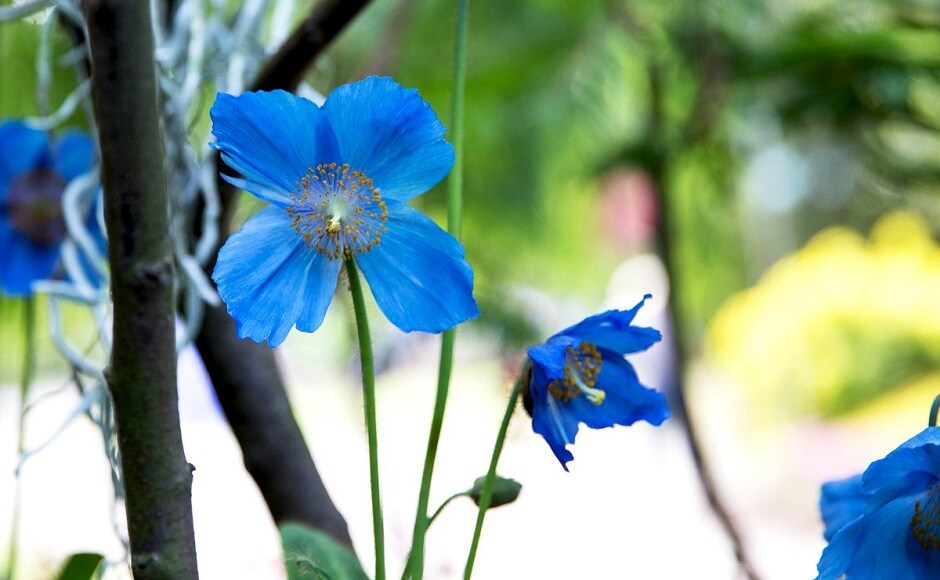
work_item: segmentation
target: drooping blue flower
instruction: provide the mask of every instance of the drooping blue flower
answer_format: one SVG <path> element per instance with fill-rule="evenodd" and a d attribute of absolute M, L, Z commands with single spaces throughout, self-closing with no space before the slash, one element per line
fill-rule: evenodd
<path fill-rule="evenodd" d="M 46 133 L 32 128 L 16 120 L 8 120 L 0 123 L 0 291 L 12 296 L 28 296 L 32 294 L 31 285 L 34 281 L 51 277 L 55 269 L 61 245 L 66 233 L 61 204 L 62 195 L 69 181 L 91 169 L 94 152 L 92 141 L 79 131 L 66 131 L 52 143 Z"/>
<path fill-rule="evenodd" d="M 641 384 L 632 365 L 624 358 L 626 354 L 639 352 L 647 349 L 661 339 L 661 334 L 653 328 L 633 326 L 632 322 L 648 295 L 635 306 L 627 311 L 611 310 L 588 318 L 554 335 L 544 343 L 526 349 L 532 365 L 529 389 L 524 401 L 532 417 L 533 430 L 542 436 L 565 469 L 574 455 L 565 447 L 574 443 L 581 422 L 594 429 L 621 425 L 630 425 L 641 419 L 658 426 L 669 416 L 669 409 L 663 394 Z"/>
<path fill-rule="evenodd" d="M 333 294 L 345 258 L 353 258 L 366 279 L 380 309 L 393 324 L 405 331 L 441 332 L 480 313 L 472 294 L 473 275 L 460 243 L 406 202 L 433 187 L 448 173 L 454 162 L 454 148 L 444 140 L 445 128 L 416 90 L 406 90 L 389 78 L 372 77 L 334 89 L 322 107 L 284 91 L 245 93 L 239 96 L 219 94 L 210 112 L 216 143 L 224 161 L 244 177 L 222 177 L 271 205 L 250 219 L 221 249 L 213 275 L 220 295 L 237 324 L 238 335 L 275 346 L 283 342 L 292 326 L 309 333 L 319 328 Z"/>
<path fill-rule="evenodd" d="M 823 485 L 820 507 L 826 528 L 823 536 L 829 541 L 818 563 L 819 580 L 832 580 L 845 577 L 849 580 L 912 579 L 940 578 L 940 427 L 930 427 L 903 444 L 883 458 L 872 463 L 863 474 Z"/>

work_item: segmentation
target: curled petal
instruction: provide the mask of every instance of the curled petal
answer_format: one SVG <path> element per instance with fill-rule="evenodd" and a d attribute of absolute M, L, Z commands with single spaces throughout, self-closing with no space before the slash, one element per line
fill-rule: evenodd
<path fill-rule="evenodd" d="M 557 334 L 578 337 L 583 340 L 622 354 L 639 352 L 647 349 L 657 342 L 661 340 L 662 336 L 658 330 L 652 328 L 632 326 L 631 324 L 640 308 L 652 296 L 647 294 L 638 304 L 631 309 L 626 311 L 612 310 L 589 317 Z"/>
<path fill-rule="evenodd" d="M 338 87 L 328 97 L 323 110 L 335 130 L 343 160 L 372 179 L 385 199 L 406 201 L 425 192 L 439 182 L 450 170 L 454 162 L 454 151 L 452 145 L 444 140 L 445 129 L 435 113 L 414 89 L 405 89 L 389 77 L 369 77 L 361 81 Z"/>
<path fill-rule="evenodd" d="M 416 331 L 439 333 L 480 314 L 472 294 L 473 278 L 472 270 L 465 259 L 463 246 L 426 216 L 402 203 L 389 201 L 388 230 L 382 234 L 380 243 L 371 250 L 355 257 L 381 310 L 390 321 L 405 332 Z"/>
<path fill-rule="evenodd" d="M 568 412 L 576 417 L 587 426 L 594 429 L 608 427 L 615 425 L 630 425 L 641 420 L 658 426 L 669 417 L 669 408 L 663 393 L 646 387 L 641 384 L 631 364 L 615 353 L 602 351 L 603 363 L 595 387 L 604 391 L 606 396 L 602 404 L 594 404 L 583 396 L 578 396 L 565 403 Z"/>

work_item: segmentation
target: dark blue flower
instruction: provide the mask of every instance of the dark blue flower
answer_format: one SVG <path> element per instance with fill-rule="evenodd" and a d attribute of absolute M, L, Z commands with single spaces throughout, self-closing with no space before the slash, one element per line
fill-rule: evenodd
<path fill-rule="evenodd" d="M 0 124 L 0 290 L 11 296 L 30 296 L 32 282 L 51 277 L 57 263 L 61 243 L 66 233 L 61 204 L 61 197 L 69 181 L 91 169 L 94 151 L 92 143 L 88 137 L 77 131 L 65 132 L 52 144 L 45 132 L 33 129 L 18 121 L 8 120 Z"/>
<path fill-rule="evenodd" d="M 649 295 L 632 309 L 625 311 L 611 310 L 588 318 L 558 333 L 544 343 L 527 349 L 532 366 L 527 405 L 532 416 L 534 431 L 542 435 L 565 469 L 573 456 L 566 446 L 574 443 L 581 422 L 592 429 L 631 424 L 641 419 L 658 426 L 670 415 L 664 395 L 641 384 L 631 364 L 625 360 L 624 355 L 645 350 L 661 339 L 661 334 L 653 328 L 632 326 L 631 322 Z"/>
<path fill-rule="evenodd" d="M 211 112 L 216 145 L 226 163 L 242 174 L 243 178 L 223 176 L 231 183 L 272 204 L 249 220 L 222 248 L 212 277 L 238 327 L 238 335 L 277 346 L 294 326 L 307 333 L 319 328 L 333 294 L 344 259 L 351 256 L 361 269 L 383 314 L 403 331 L 440 332 L 479 314 L 472 292 L 472 273 L 460 243 L 406 202 L 436 185 L 449 171 L 455 158 L 452 146 L 444 140 L 445 128 L 415 90 L 406 90 L 389 78 L 372 77 L 334 89 L 322 107 L 284 91 L 247 93 L 237 96 L 219 94 Z"/>
<path fill-rule="evenodd" d="M 863 474 L 823 485 L 820 506 L 826 528 L 824 534 L 829 543 L 823 552 L 817 567 L 820 580 L 833 580 L 844 576 L 849 580 L 867 580 L 912 578 L 940 578 L 940 427 L 932 427 L 925 430 L 867 468 Z"/>

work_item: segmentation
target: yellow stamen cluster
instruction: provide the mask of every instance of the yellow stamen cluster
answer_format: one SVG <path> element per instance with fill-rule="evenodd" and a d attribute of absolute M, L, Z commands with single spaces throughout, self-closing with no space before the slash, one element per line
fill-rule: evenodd
<path fill-rule="evenodd" d="M 914 537 L 924 550 L 940 550 L 940 540 L 936 535 L 940 522 L 940 493 L 939 484 L 929 488 L 925 502 L 917 501 L 914 507 L 914 514 L 910 522 L 910 528 Z"/>
<path fill-rule="evenodd" d="M 291 196 L 291 203 L 286 211 L 291 218 L 291 226 L 303 239 L 307 247 L 315 250 L 330 260 L 351 258 L 354 254 L 362 254 L 371 250 L 380 243 L 381 235 L 387 231 L 388 209 L 371 179 L 361 172 L 351 170 L 348 164 L 329 163 L 317 165 L 316 169 L 310 168 L 297 184 L 297 193 Z"/>
<path fill-rule="evenodd" d="M 582 342 L 578 350 L 570 346 L 566 350 L 565 357 L 564 378 L 551 382 L 547 390 L 555 399 L 566 402 L 581 394 L 594 404 L 599 405 L 605 400 L 606 394 L 603 390 L 595 388 L 602 364 L 601 356 L 596 346 L 587 342 Z"/>

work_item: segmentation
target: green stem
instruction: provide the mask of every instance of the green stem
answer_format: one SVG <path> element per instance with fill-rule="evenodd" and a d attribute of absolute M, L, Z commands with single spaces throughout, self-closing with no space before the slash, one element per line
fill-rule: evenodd
<path fill-rule="evenodd" d="M 515 410 L 516 404 L 522 389 L 526 387 L 530 373 L 530 362 L 526 358 L 526 362 L 520 370 L 513 386 L 494 446 L 491 460 L 479 501 L 479 508 L 471 546 L 468 555 L 464 573 L 464 580 L 470 580 L 486 512 L 490 505 L 494 483 L 496 478 L 496 467 L 504 444 L 509 423 Z"/>
<path fill-rule="evenodd" d="M 469 496 L 471 492 L 469 490 L 460 492 L 454 494 L 445 500 L 437 509 L 427 522 L 427 527 L 429 528 L 450 502 L 457 498 L 465 496 Z M 401 576 L 402 580 L 406 580 L 412 576 L 412 571 L 414 552 L 412 549 L 409 553 L 406 565 Z"/>
<path fill-rule="evenodd" d="M 345 263 L 354 308 L 361 361 L 365 419 L 368 436 L 374 541 L 375 547 L 375 580 L 385 580 L 384 531 L 379 484 L 379 477 L 374 366 L 370 334 L 362 288 L 355 263 L 352 258 L 346 258 Z"/>
<path fill-rule="evenodd" d="M 27 397 L 34 370 L 35 306 L 35 300 L 31 295 L 24 299 L 23 321 L 24 343 L 24 357 L 20 385 L 18 414 L 17 461 L 22 456 L 25 449 L 25 414 Z M 13 580 L 16 567 L 18 553 L 17 549 L 21 494 L 20 478 L 18 470 L 14 484 L 14 498 L 10 540 L 5 578 L 9 580 Z"/>
<path fill-rule="evenodd" d="M 416 580 L 420 580 L 423 576 L 424 554 L 424 538 L 430 522 L 427 513 L 432 478 L 440 438 L 452 371 L 455 339 L 455 329 L 444 331 L 442 338 L 437 388 L 420 489 L 413 533 L 412 549 L 405 572 L 412 572 Z M 460 237 L 463 188 L 464 131 L 464 101 L 467 65 L 468 9 L 469 0 L 458 0 L 457 9 L 452 87 L 451 134 L 456 159 L 448 181 L 448 230 L 458 241 Z"/>

